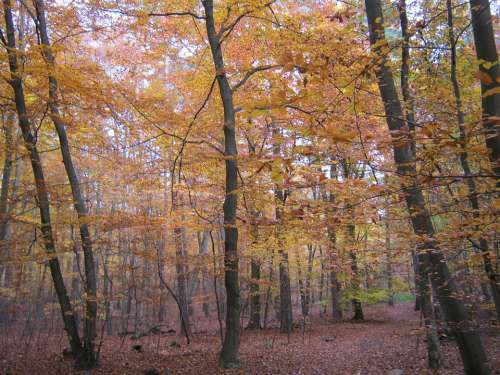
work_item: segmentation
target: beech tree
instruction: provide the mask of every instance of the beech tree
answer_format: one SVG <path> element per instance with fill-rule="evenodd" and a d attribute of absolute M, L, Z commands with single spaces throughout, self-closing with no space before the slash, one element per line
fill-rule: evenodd
<path fill-rule="evenodd" d="M 85 367 L 92 367 L 96 365 L 97 361 L 95 355 L 96 320 L 97 314 L 96 276 L 93 252 L 89 229 L 86 222 L 88 213 L 81 191 L 79 179 L 72 160 L 68 139 L 58 102 L 58 82 L 51 72 L 55 69 L 54 61 L 47 29 L 45 13 L 45 8 L 43 0 L 37 0 L 35 3 L 36 15 L 36 26 L 40 36 L 43 57 L 46 61 L 48 70 L 49 102 L 51 117 L 58 134 L 63 161 L 71 188 L 75 210 L 78 216 L 80 234 L 84 257 L 85 271 L 85 280 L 86 302 L 85 323 L 82 358 L 79 359 Z"/>
<path fill-rule="evenodd" d="M 400 175 L 405 177 L 406 181 L 402 181 L 402 189 L 414 230 L 417 235 L 424 236 L 422 244 L 419 249 L 419 260 L 421 265 L 430 277 L 446 319 L 455 333 L 466 374 L 489 374 L 490 370 L 487 364 L 486 356 L 478 334 L 470 328 L 464 330 L 463 325 L 468 319 L 466 310 L 462 302 L 456 298 L 457 288 L 450 273 L 443 255 L 439 248 L 439 244 L 434 240 L 435 230 L 426 207 L 422 191 L 416 179 L 415 157 L 412 151 L 409 128 L 404 121 L 402 110 L 394 84 L 392 73 L 387 63 L 387 44 L 385 37 L 382 8 L 379 0 L 366 0 L 366 9 L 370 33 L 370 41 L 377 64 L 375 68 L 380 92 L 383 102 L 388 125 L 393 135 L 397 132 L 399 137 L 404 137 L 404 144 L 398 143 L 393 146 L 395 163 Z"/>
<path fill-rule="evenodd" d="M 28 150 L 37 191 L 38 204 L 41 218 L 41 229 L 44 240 L 44 244 L 49 257 L 49 266 L 60 306 L 66 332 L 67 332 L 73 354 L 79 360 L 84 358 L 84 353 L 72 307 L 64 282 L 59 261 L 55 253 L 56 252 L 50 215 L 49 200 L 43 168 L 27 112 L 26 100 L 19 68 L 15 35 L 15 28 L 12 13 L 12 5 L 10 0 L 3 0 L 3 6 L 7 38 L 4 42 L 8 55 L 11 78 L 9 82 L 14 94 L 17 115 L 25 146 Z M 84 360 L 81 365 L 86 365 Z"/>

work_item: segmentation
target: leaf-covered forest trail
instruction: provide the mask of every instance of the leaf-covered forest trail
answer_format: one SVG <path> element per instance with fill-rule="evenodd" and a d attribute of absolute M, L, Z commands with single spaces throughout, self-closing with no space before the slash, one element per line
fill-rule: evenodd
<path fill-rule="evenodd" d="M 243 366 L 237 370 L 220 370 L 217 365 L 217 355 L 220 348 L 220 338 L 217 333 L 197 333 L 192 344 L 187 347 L 181 337 L 152 335 L 138 340 L 111 338 L 106 338 L 102 347 L 101 366 L 90 374 L 143 374 L 148 370 L 156 369 L 159 374 L 188 374 L 199 375 L 222 374 L 281 374 L 298 375 L 331 374 L 372 375 L 384 374 L 391 369 L 403 369 L 405 374 L 432 374 L 426 368 L 426 352 L 418 313 L 413 311 L 412 303 L 401 303 L 392 308 L 380 305 L 365 309 L 367 320 L 362 323 L 345 322 L 333 324 L 315 315 L 304 330 L 299 327 L 291 336 L 282 335 L 275 328 L 259 331 L 243 331 L 240 358 Z M 67 374 L 76 373 L 72 367 L 72 361 L 64 359 L 59 353 L 64 340 L 59 336 L 48 337 L 44 333 L 28 346 L 12 337 L 3 337 L 1 344 L 0 365 L 4 374 Z M 464 373 L 454 341 L 446 341 L 442 343 L 444 366 L 437 374 L 455 375 Z M 495 374 L 500 374 L 500 327 L 490 328 L 484 339 Z M 142 351 L 138 352 L 133 349 L 133 345 L 142 345 Z M 171 346 L 177 342 L 181 347 Z"/>

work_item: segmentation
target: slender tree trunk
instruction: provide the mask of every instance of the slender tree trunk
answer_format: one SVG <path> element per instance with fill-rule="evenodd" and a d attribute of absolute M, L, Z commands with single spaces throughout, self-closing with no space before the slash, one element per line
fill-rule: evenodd
<path fill-rule="evenodd" d="M 274 264 L 274 250 L 271 255 L 271 261 L 269 267 L 268 285 L 266 293 L 263 322 L 263 328 L 265 329 L 267 328 L 267 324 L 269 309 L 270 304 L 272 295 L 271 286 L 272 281 L 273 283 L 275 265 Z"/>
<path fill-rule="evenodd" d="M 176 261 L 177 295 L 179 300 L 181 317 L 180 320 L 181 329 L 182 333 L 191 336 L 191 331 L 189 321 L 188 300 L 187 279 L 186 252 L 186 239 L 185 228 L 176 226 L 174 229 L 174 239 L 176 250 Z M 172 205 L 174 208 L 174 212 L 178 210 L 182 205 L 183 200 L 178 191 L 174 193 Z"/>
<path fill-rule="evenodd" d="M 2 177 L 0 199 L 0 242 L 5 240 L 9 221 L 8 214 L 9 211 L 8 202 L 10 187 L 10 181 L 12 169 L 15 146 L 16 145 L 13 132 L 14 117 L 11 113 L 7 113 L 6 118 L 2 118 L 5 138 L 5 153 Z"/>
<path fill-rule="evenodd" d="M 313 271 L 315 253 L 317 248 L 311 245 L 310 247 L 308 246 L 309 253 L 308 254 L 308 263 L 307 270 L 305 287 L 306 303 L 306 311 L 308 316 L 311 307 L 314 303 L 314 295 L 311 287 L 312 269 Z"/>
<path fill-rule="evenodd" d="M 388 306 L 394 306 L 394 300 L 393 279 L 392 258 L 391 241 L 390 230 L 390 226 L 388 221 L 386 218 L 385 229 L 385 244 L 386 248 L 387 270 L 387 286 L 389 293 Z"/>
<path fill-rule="evenodd" d="M 225 281 L 227 300 L 226 327 L 224 342 L 220 355 L 220 367 L 229 368 L 239 367 L 238 355 L 240 338 L 240 299 L 238 269 L 239 262 L 237 245 L 238 241 L 238 230 L 236 224 L 237 196 L 238 182 L 237 161 L 236 124 L 235 111 L 233 101 L 233 93 L 226 75 L 220 39 L 221 33 L 216 31 L 214 17 L 213 0 L 203 0 L 202 2 L 205 12 L 205 21 L 208 39 L 216 72 L 216 76 L 224 111 L 224 147 L 226 175 L 225 198 L 223 207 L 224 215 L 224 230 L 225 234 L 224 247 Z"/>
<path fill-rule="evenodd" d="M 205 299 L 209 292 L 209 279 L 208 268 L 205 263 L 201 268 L 201 291 L 204 297 L 204 301 L 202 304 L 202 310 L 206 318 L 210 316 L 210 305 Z M 210 239 L 210 234 L 209 230 L 205 230 L 201 232 L 198 232 L 197 237 L 198 237 L 199 253 L 203 258 L 207 259 L 208 255 L 208 251 Z"/>
<path fill-rule="evenodd" d="M 261 329 L 261 302 L 260 287 L 259 283 L 261 278 L 261 262 L 257 254 L 251 254 L 251 271 L 250 294 L 250 317 L 247 329 Z M 252 206 L 250 212 L 251 217 L 250 228 L 250 233 L 254 246 L 258 241 L 258 230 L 257 221 L 258 213 L 254 205 L 253 196 L 250 200 Z M 255 157 L 255 151 L 254 146 L 250 147 L 250 154 Z"/>
<path fill-rule="evenodd" d="M 282 333 L 289 333 L 293 331 L 293 317 L 291 295 L 291 288 L 290 283 L 289 270 L 288 253 L 282 250 L 280 254 L 279 274 L 280 282 L 280 329 Z"/>
<path fill-rule="evenodd" d="M 283 212 L 286 199 L 286 191 L 283 187 L 276 184 L 274 190 L 276 208 L 275 209 L 276 223 L 277 221 L 276 233 L 278 246 L 279 266 L 280 305 L 280 329 L 282 333 L 289 333 L 293 331 L 293 317 L 289 268 L 288 254 L 284 247 L 281 231 L 284 224 Z M 281 153 L 280 145 L 275 142 L 273 145 L 273 157 L 280 157 Z M 280 133 L 276 126 L 273 126 L 273 137 L 276 137 Z"/>
<path fill-rule="evenodd" d="M 103 264 L 104 278 L 103 282 L 104 294 L 105 319 L 104 323 L 106 327 L 106 331 L 107 335 L 112 335 L 112 320 L 111 301 L 113 290 L 113 286 L 111 276 L 109 272 L 108 265 L 108 260 L 109 258 L 107 253 L 104 258 Z"/>
<path fill-rule="evenodd" d="M 71 300 L 74 305 L 74 315 L 78 327 L 80 324 L 80 317 L 79 310 L 78 306 L 81 300 L 81 296 L 80 283 L 81 279 L 80 256 L 80 247 L 78 242 L 74 238 L 74 230 L 71 224 L 70 233 L 72 246 L 74 255 L 72 265 L 71 290 L 70 296 Z"/>
<path fill-rule="evenodd" d="M 106 244 L 103 262 L 103 271 L 104 275 L 103 280 L 105 312 L 105 319 L 106 331 L 107 335 L 112 335 L 113 331 L 112 316 L 112 306 L 111 302 L 113 295 L 113 282 L 111 273 L 109 267 L 109 259 L 112 248 L 112 242 L 113 234 L 111 228 L 108 232 L 108 244 Z"/>
<path fill-rule="evenodd" d="M 457 343 L 460 350 L 466 375 L 486 375 L 490 373 L 485 352 L 478 334 L 467 322 L 468 315 L 462 301 L 457 299 L 458 292 L 454 281 L 449 271 L 444 256 L 437 243 L 433 240 L 435 232 L 431 218 L 424 201 L 424 196 L 416 178 L 416 171 L 415 158 L 411 146 L 412 142 L 411 137 L 407 136 L 408 141 L 404 143 L 399 140 L 393 146 L 395 164 L 399 175 L 406 177 L 402 182 L 402 187 L 415 234 L 427 237 L 421 251 L 423 259 L 429 264 L 429 271 L 432 275 L 431 280 L 447 322 L 454 331 Z M 387 122 L 389 129 L 393 135 L 399 137 L 410 131 L 405 123 L 401 106 L 394 83 L 392 72 L 387 63 L 384 51 L 388 49 L 383 26 L 383 15 L 380 0 L 365 0 L 372 50 L 376 56 L 378 63 L 375 70 L 378 81 L 379 89 L 384 105 Z"/>
<path fill-rule="evenodd" d="M 251 259 L 251 272 L 250 295 L 250 320 L 247 329 L 261 329 L 261 303 L 260 288 L 259 284 L 261 276 L 261 265 L 260 260 L 254 254 Z M 253 221 L 251 224 L 251 229 L 253 241 L 255 243 L 258 237 L 257 226 L 254 219 L 252 219 Z"/>
<path fill-rule="evenodd" d="M 399 7 L 398 5 L 401 29 L 403 40 L 401 51 L 401 62 L 400 75 L 401 89 L 403 100 L 405 118 L 410 132 L 409 136 L 414 140 L 414 133 L 416 124 L 415 119 L 414 105 L 409 80 L 410 67 L 409 63 L 410 55 L 410 45 L 409 47 L 410 35 L 408 29 L 408 21 L 406 7 L 406 0 L 399 0 Z M 410 146 L 413 154 L 415 155 L 416 151 L 414 142 L 411 142 Z"/>
<path fill-rule="evenodd" d="M 48 69 L 49 91 L 49 101 L 50 115 L 58 134 L 64 166 L 69 180 L 72 192 L 74 207 L 79 219 L 79 227 L 84 257 L 86 304 L 83 345 L 83 356 L 79 360 L 79 365 L 85 368 L 90 368 L 96 365 L 95 345 L 97 310 L 97 282 L 94 259 L 92 248 L 92 243 L 87 222 L 87 209 L 81 192 L 79 180 L 72 160 L 69 143 L 66 132 L 65 126 L 60 112 L 58 100 L 58 83 L 56 78 L 52 74 L 55 68 L 55 60 L 51 48 L 47 28 L 45 13 L 45 6 L 43 0 L 35 0 L 38 24 L 37 25 L 38 30 L 42 47 L 42 54 L 46 62 Z"/>
<path fill-rule="evenodd" d="M 308 303 L 307 299 L 306 290 L 302 276 L 302 272 L 301 267 L 300 260 L 297 256 L 297 265 L 298 271 L 297 269 L 298 277 L 298 282 L 300 298 L 302 313 L 303 317 L 308 315 Z"/>
<path fill-rule="evenodd" d="M 419 271 L 419 265 L 418 258 L 416 253 L 413 249 L 411 253 L 412 258 L 413 268 L 414 273 L 415 295 L 415 303 L 414 310 L 419 312 L 422 308 L 422 298 L 419 287 L 418 286 L 418 280 L 417 282 Z"/>
<path fill-rule="evenodd" d="M 358 268 L 356 252 L 352 249 L 348 252 L 351 259 L 351 263 L 352 279 L 351 284 L 354 295 L 352 299 L 352 303 L 353 309 L 354 314 L 352 320 L 360 321 L 364 319 L 364 315 L 361 302 L 356 294 L 359 294 L 360 288 L 359 272 Z M 355 227 L 353 224 L 349 224 L 347 229 L 348 233 L 348 238 L 353 246 L 355 242 Z"/>
<path fill-rule="evenodd" d="M 336 243 L 336 233 L 333 221 L 333 210 L 329 209 L 329 219 L 327 223 L 328 242 L 329 246 L 328 251 L 328 255 L 330 283 L 330 291 L 332 303 L 332 319 L 335 321 L 339 321 L 343 318 L 343 314 L 340 302 L 340 284 L 338 281 L 336 268 L 338 267 L 338 257 Z M 334 196 L 330 192 L 328 200 L 330 203 L 334 203 Z"/>
<path fill-rule="evenodd" d="M 441 367 L 441 357 L 440 344 L 436 329 L 436 325 L 432 300 L 432 292 L 430 288 L 429 277 L 429 271 L 425 268 L 429 266 L 424 263 L 426 260 L 422 253 L 420 253 L 419 266 L 419 275 L 417 276 L 418 286 L 417 286 L 421 296 L 421 311 L 424 318 L 424 322 L 426 335 L 426 340 L 428 363 L 429 368 L 433 369 L 437 369 Z"/>
<path fill-rule="evenodd" d="M 326 313 L 326 307 L 323 302 L 324 298 L 325 280 L 325 263 L 324 254 L 322 250 L 322 246 L 319 246 L 319 248 L 321 259 L 320 277 L 319 288 L 319 297 L 318 295 L 319 303 L 319 313 L 320 317 L 323 317 Z"/>
<path fill-rule="evenodd" d="M 69 340 L 72 352 L 78 359 L 82 354 L 83 350 L 71 304 L 64 282 L 59 261 L 55 254 L 56 250 L 52 230 L 48 192 L 41 161 L 36 145 L 36 140 L 32 132 L 26 105 L 23 86 L 18 66 L 18 62 L 15 37 L 15 29 L 13 21 L 11 0 L 3 0 L 4 13 L 7 35 L 7 41 L 9 65 L 11 75 L 9 83 L 13 89 L 19 125 L 23 136 L 24 142 L 30 158 L 36 187 L 37 196 L 41 219 L 41 229 L 45 248 L 50 257 L 48 262 L 54 284 L 54 288 L 58 298 L 65 329 L 68 335 Z"/>
<path fill-rule="evenodd" d="M 467 184 L 469 203 L 473 211 L 472 216 L 476 219 L 480 219 L 479 208 L 479 202 L 475 180 L 470 177 L 472 174 L 468 159 L 468 154 L 466 150 L 467 142 L 467 137 L 465 129 L 465 116 L 462 106 L 461 93 L 457 75 L 457 63 L 456 44 L 453 26 L 453 17 L 452 4 L 451 0 L 447 0 L 447 6 L 448 28 L 450 48 L 450 78 L 452 83 L 455 100 L 459 130 L 459 138 L 461 143 L 462 149 L 459 156 L 461 165 L 463 169 Z M 483 260 L 484 268 L 489 281 L 497 314 L 497 319 L 500 319 L 500 278 L 493 268 L 489 249 L 489 245 L 486 239 L 482 235 L 479 239 L 479 245 Z M 486 291 L 485 296 L 488 298 L 487 287 L 482 285 L 483 291 Z M 480 230 L 477 226 L 475 229 Z M 496 104 L 500 105 L 500 101 Z"/>
<path fill-rule="evenodd" d="M 166 321 L 167 317 L 166 294 L 167 290 L 161 281 L 160 275 L 159 278 L 159 303 L 158 320 L 160 323 Z M 163 276 L 164 269 L 164 265 L 162 261 L 165 254 L 166 243 L 167 241 L 166 230 L 162 229 L 161 232 L 161 239 L 158 245 L 158 274 Z"/>

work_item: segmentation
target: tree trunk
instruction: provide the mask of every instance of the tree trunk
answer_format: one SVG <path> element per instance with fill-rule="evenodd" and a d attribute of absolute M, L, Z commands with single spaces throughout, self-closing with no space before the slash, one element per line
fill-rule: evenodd
<path fill-rule="evenodd" d="M 321 259 L 320 277 L 319 290 L 319 297 L 318 295 L 319 303 L 319 313 L 320 317 L 322 317 L 327 314 L 326 313 L 326 306 L 323 302 L 324 298 L 325 291 L 324 293 L 325 285 L 325 262 L 324 255 L 322 250 L 322 246 L 319 246 L 319 248 Z"/>
<path fill-rule="evenodd" d="M 174 237 L 176 261 L 177 296 L 180 304 L 180 324 L 181 332 L 186 335 L 191 336 L 191 330 L 189 320 L 188 297 L 188 285 L 186 253 L 186 237 L 185 228 L 177 226 L 174 229 Z M 180 192 L 175 192 L 172 198 L 172 206 L 174 212 L 183 206 L 183 198 Z"/>
<path fill-rule="evenodd" d="M 79 310 L 78 306 L 81 300 L 81 291 L 80 287 L 81 277 L 80 247 L 78 242 L 74 239 L 74 231 L 73 226 L 71 226 L 70 233 L 73 252 L 74 255 L 72 265 L 71 289 L 70 296 L 71 300 L 75 307 L 74 312 L 75 319 L 78 327 L 80 324 L 80 317 Z"/>
<path fill-rule="evenodd" d="M 388 304 L 390 306 L 394 306 L 393 276 L 392 263 L 391 245 L 390 226 L 387 218 L 386 217 L 385 228 L 385 244 L 386 248 L 387 270 L 387 288 L 389 293 Z"/>
<path fill-rule="evenodd" d="M 58 83 L 56 78 L 52 74 L 55 68 L 55 60 L 51 48 L 47 30 L 44 0 L 35 0 L 36 10 L 38 23 L 37 26 L 42 47 L 42 54 L 48 67 L 49 93 L 49 100 L 50 116 L 54 124 L 58 134 L 64 166 L 70 183 L 73 199 L 74 208 L 77 213 L 84 257 L 85 281 L 85 289 L 86 295 L 85 299 L 86 307 L 82 356 L 78 359 L 79 365 L 83 368 L 91 368 L 97 365 L 95 351 L 95 347 L 97 308 L 97 283 L 94 259 L 92 248 L 92 243 L 87 222 L 87 209 L 81 192 L 79 180 L 71 157 L 69 143 L 59 107 L 58 98 Z"/>
<path fill-rule="evenodd" d="M 311 285 L 312 272 L 314 264 L 314 259 L 316 251 L 316 247 L 311 245 L 307 247 L 309 251 L 308 254 L 308 264 L 307 268 L 305 288 L 306 304 L 306 312 L 305 316 L 309 314 L 310 306 L 314 305 L 314 294 L 312 290 Z"/>
<path fill-rule="evenodd" d="M 351 259 L 351 266 L 352 276 L 351 285 L 353 292 L 354 296 L 352 299 L 353 312 L 354 312 L 352 319 L 358 321 L 364 320 L 364 315 L 361 302 L 358 296 L 360 290 L 359 269 L 358 271 L 357 257 L 356 252 L 352 249 L 348 252 Z M 349 224 L 347 229 L 349 241 L 350 241 L 352 246 L 355 242 L 355 227 L 353 224 Z"/>
<path fill-rule="evenodd" d="M 473 210 L 472 215 L 474 219 L 480 219 L 479 208 L 479 202 L 475 180 L 470 177 L 472 174 L 468 159 L 468 154 L 466 150 L 467 142 L 467 136 L 465 130 L 465 116 L 462 107 L 461 93 L 457 76 L 457 64 L 456 45 L 453 27 L 453 13 L 451 0 L 447 0 L 447 8 L 448 28 L 450 48 L 450 78 L 452 83 L 455 100 L 459 130 L 459 137 L 462 149 L 459 156 L 461 165 L 467 182 L 469 204 Z M 493 267 L 490 255 L 489 245 L 486 239 L 482 235 L 479 239 L 479 245 L 483 260 L 484 268 L 489 281 L 496 309 L 497 319 L 500 319 L 500 279 Z M 486 285 L 481 285 L 486 297 L 489 297 Z M 475 231 L 480 229 L 476 226 Z M 500 105 L 500 101 L 496 104 Z"/>
<path fill-rule="evenodd" d="M 261 303 L 260 286 L 259 284 L 261 276 L 261 262 L 257 254 L 251 254 L 251 271 L 250 294 L 250 317 L 247 329 L 261 329 Z M 259 232 L 258 231 L 257 221 L 258 213 L 255 208 L 253 198 L 249 198 L 252 206 L 250 210 L 250 233 L 253 245 L 257 244 Z M 252 146 L 250 152 L 252 156 L 255 156 L 255 151 Z"/>
<path fill-rule="evenodd" d="M 5 138 L 5 153 L 2 177 L 0 199 L 0 242 L 5 240 L 9 221 L 8 214 L 9 211 L 8 202 L 10 187 L 10 179 L 12 170 L 13 158 L 15 154 L 14 150 L 16 145 L 13 132 L 14 114 L 8 113 L 5 118 L 2 118 Z"/>
<path fill-rule="evenodd" d="M 432 283 L 444 312 L 445 319 L 454 331 L 457 343 L 460 350 L 466 375 L 483 375 L 490 374 L 485 352 L 478 334 L 467 322 L 468 316 L 462 301 L 456 299 L 458 292 L 454 281 L 447 266 L 444 256 L 437 243 L 433 240 L 435 232 L 430 215 L 425 204 L 423 193 L 416 179 L 416 172 L 415 157 L 412 151 L 412 143 L 408 127 L 405 123 L 401 106 L 394 83 L 392 72 L 387 63 L 384 51 L 388 49 L 383 26 L 383 15 L 380 0 L 365 0 L 370 36 L 370 42 L 378 63 L 375 70 L 381 95 L 384 105 L 387 123 L 392 135 L 398 139 L 393 145 L 394 158 L 398 174 L 407 178 L 401 183 L 403 191 L 415 234 L 427 238 L 424 242 L 421 253 L 428 264 Z M 402 143 L 399 138 L 406 133 L 407 142 Z"/>
<path fill-rule="evenodd" d="M 353 277 L 352 283 L 352 287 L 355 294 L 359 293 L 359 287 L 358 270 L 356 253 L 352 250 L 349 255 L 350 255 L 351 261 L 352 279 Z M 364 314 L 362 308 L 361 302 L 356 295 L 352 300 L 353 312 L 354 312 L 352 320 L 359 321 L 364 320 Z"/>
<path fill-rule="evenodd" d="M 414 310 L 417 311 L 421 311 L 422 307 L 422 297 L 420 291 L 417 284 L 418 284 L 419 265 L 418 258 L 416 253 L 413 249 L 411 253 L 414 274 L 415 294 L 415 301 Z"/>
<path fill-rule="evenodd" d="M 238 353 L 240 338 L 240 299 L 238 269 L 239 262 L 237 245 L 238 241 L 238 230 L 236 224 L 237 196 L 238 182 L 237 161 L 236 124 L 235 111 L 233 101 L 233 93 L 226 76 L 220 38 L 221 33 L 216 32 L 213 9 L 213 0 L 203 0 L 202 2 L 205 12 L 205 19 L 206 29 L 216 73 L 216 77 L 224 111 L 224 147 L 226 179 L 225 190 L 226 194 L 223 207 L 224 215 L 224 230 L 225 234 L 224 247 L 225 281 L 227 300 L 226 329 L 224 341 L 220 356 L 220 366 L 224 368 L 232 368 L 239 367 Z"/>
<path fill-rule="evenodd" d="M 13 90 L 19 125 L 22 132 L 24 142 L 30 158 L 34 178 L 36 186 L 36 190 L 41 220 L 41 228 L 45 249 L 50 258 L 48 262 L 61 310 L 64 326 L 68 336 L 72 352 L 77 358 L 81 356 L 83 350 L 71 304 L 64 282 L 59 261 L 55 254 L 56 252 L 52 230 L 48 192 L 41 161 L 36 145 L 36 140 L 32 132 L 26 105 L 23 87 L 18 65 L 15 35 L 15 29 L 13 21 L 11 0 L 3 0 L 5 22 L 6 26 L 7 36 L 9 66 L 11 75 L 9 83 Z"/>
<path fill-rule="evenodd" d="M 202 304 L 202 310 L 206 318 L 210 316 L 210 306 L 206 299 L 209 292 L 209 287 L 208 289 L 209 281 L 208 266 L 204 264 L 201 270 L 201 291 L 203 295 L 204 300 Z M 210 239 L 210 230 L 206 230 L 197 233 L 198 242 L 199 248 L 199 253 L 203 258 L 207 258 Z"/>
<path fill-rule="evenodd" d="M 302 313 L 303 316 L 307 316 L 309 311 L 309 307 L 308 304 L 306 287 L 304 286 L 304 282 L 302 277 L 302 273 L 300 261 L 299 257 L 297 257 L 298 278 L 298 282 L 300 298 Z"/>
<path fill-rule="evenodd" d="M 489 0 L 470 0 L 471 19 L 477 58 L 481 75 L 482 116 L 484 131 L 485 131 L 486 145 L 490 152 L 490 160 L 494 173 L 498 179 L 500 176 L 500 130 L 499 126 L 500 108 L 500 92 L 497 91 L 500 87 L 500 69 L 496 47 L 495 36 L 493 28 L 493 19 L 491 13 Z M 499 186 L 500 180 L 497 180 L 497 187 Z"/>
<path fill-rule="evenodd" d="M 111 273 L 109 267 L 109 258 L 111 253 L 112 247 L 112 237 L 113 239 L 112 228 L 108 232 L 108 239 L 109 243 L 106 245 L 104 257 L 103 262 L 103 271 L 104 275 L 103 280 L 105 313 L 105 317 L 106 333 L 111 336 L 113 332 L 112 318 L 111 301 L 113 297 L 113 282 Z"/>
<path fill-rule="evenodd" d="M 269 265 L 268 287 L 267 288 L 265 302 L 264 311 L 263 324 L 263 328 L 265 329 L 267 328 L 267 324 L 269 309 L 270 304 L 272 295 L 271 286 L 272 281 L 273 283 L 275 265 L 274 267 L 274 250 L 271 255 L 271 261 Z"/>
<path fill-rule="evenodd" d="M 252 259 L 251 264 L 251 277 L 252 281 L 250 285 L 250 320 L 247 329 L 261 329 L 261 315 L 260 288 L 258 283 L 260 280 L 261 274 L 260 263 L 257 259 Z"/>
<path fill-rule="evenodd" d="M 283 213 L 286 200 L 286 190 L 277 183 L 274 189 L 275 203 L 276 206 L 275 211 L 276 220 L 277 224 L 276 229 L 276 234 L 278 246 L 279 266 L 280 305 L 280 329 L 282 333 L 289 333 L 293 331 L 293 317 L 289 268 L 288 254 L 284 247 L 283 240 L 281 237 L 281 230 L 284 224 L 283 221 Z M 280 145 L 274 142 L 273 147 L 273 157 L 280 157 L 281 153 Z M 276 137 L 279 133 L 279 129 L 275 126 L 272 127 L 273 137 Z"/>
<path fill-rule="evenodd" d="M 422 253 L 420 253 L 419 260 L 419 274 L 417 277 L 418 283 L 418 287 L 421 297 L 421 311 L 424 318 L 424 322 L 426 335 L 426 342 L 429 368 L 433 369 L 437 369 L 441 367 L 441 356 L 439 339 L 437 334 L 436 325 L 432 300 L 432 293 L 429 282 L 429 272 L 425 263 L 425 258 Z"/>
<path fill-rule="evenodd" d="M 191 332 L 189 321 L 187 281 L 186 257 L 185 246 L 185 228 L 176 227 L 174 230 L 174 236 L 176 251 L 176 263 L 177 293 L 180 305 L 180 314 L 182 314 L 180 320 L 181 332 L 190 336 Z M 187 332 L 183 329 L 185 325 Z M 184 319 L 184 324 L 182 323 L 182 319 Z"/>
<path fill-rule="evenodd" d="M 280 255 L 279 273 L 280 281 L 280 329 L 282 333 L 289 333 L 293 331 L 293 317 L 291 295 L 291 288 L 290 283 L 289 270 L 288 253 L 285 251 L 281 251 L 279 255 Z"/>
<path fill-rule="evenodd" d="M 328 256 L 330 279 L 330 291 L 332 302 L 332 319 L 337 322 L 343 318 L 343 314 L 340 302 L 340 284 L 338 281 L 336 268 L 338 265 L 338 257 L 336 243 L 336 230 L 333 221 L 333 211 L 330 207 L 329 211 L 329 215 L 327 223 L 328 242 L 329 246 L 328 251 Z M 331 192 L 324 196 L 324 199 L 330 201 L 328 202 L 333 205 L 335 198 Z M 336 172 L 336 167 L 333 163 L 330 167 L 330 179 Z"/>

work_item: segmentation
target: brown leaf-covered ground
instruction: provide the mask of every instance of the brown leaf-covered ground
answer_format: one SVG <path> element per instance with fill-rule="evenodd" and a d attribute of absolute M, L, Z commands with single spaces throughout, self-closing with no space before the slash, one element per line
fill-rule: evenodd
<path fill-rule="evenodd" d="M 425 344 L 422 340 L 418 313 L 414 312 L 411 304 L 400 304 L 395 307 L 378 306 L 367 309 L 367 322 L 361 323 L 344 322 L 335 324 L 316 318 L 303 330 L 299 329 L 288 337 L 273 329 L 257 332 L 244 330 L 241 345 L 241 368 L 237 370 L 220 370 L 217 366 L 217 355 L 220 345 L 220 337 L 216 334 L 196 334 L 193 343 L 187 347 L 181 337 L 154 335 L 137 340 L 114 338 L 106 338 L 102 346 L 101 366 L 90 374 L 142 374 L 149 369 L 155 369 L 161 374 L 187 374 L 192 375 L 229 374 L 281 374 L 298 375 L 331 374 L 372 375 L 384 374 L 391 369 L 404 369 L 405 374 L 431 374 L 426 368 Z M 72 363 L 60 354 L 64 343 L 64 336 L 42 334 L 31 338 L 32 342 L 28 344 L 13 337 L 3 337 L 0 346 L 0 368 L 4 374 L 70 374 L 77 373 L 72 367 Z M 483 339 L 487 348 L 494 374 L 500 374 L 500 329 L 496 327 L 483 328 Z M 435 374 L 454 375 L 463 373 L 455 342 L 443 342 L 444 368 Z M 136 352 L 131 347 L 137 344 L 143 345 L 143 352 Z M 175 340 L 181 347 L 170 346 Z"/>

